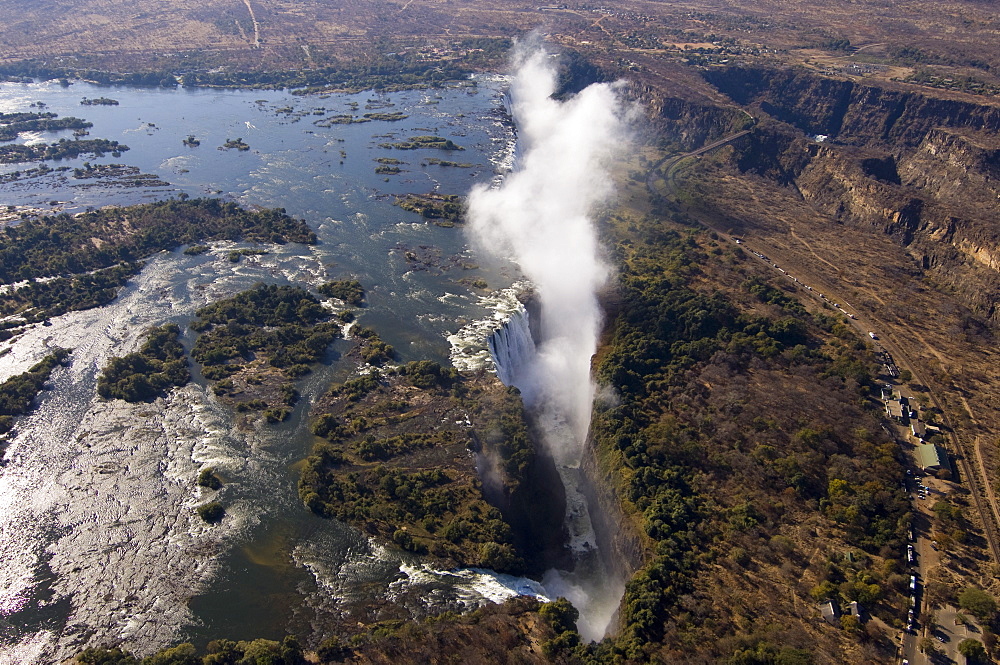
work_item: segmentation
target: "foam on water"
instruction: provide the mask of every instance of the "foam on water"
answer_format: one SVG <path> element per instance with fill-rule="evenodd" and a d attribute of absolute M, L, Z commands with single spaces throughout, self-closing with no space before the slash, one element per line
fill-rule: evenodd
<path fill-rule="evenodd" d="M 497 372 L 497 363 L 490 350 L 490 339 L 501 330 L 513 318 L 526 316 L 526 311 L 521 300 L 533 291 L 532 285 L 526 281 L 520 281 L 507 288 L 498 290 L 479 299 L 479 305 L 487 311 L 487 315 L 468 324 L 447 337 L 451 347 L 450 359 L 454 367 L 462 371 L 475 371 L 482 370 Z"/>

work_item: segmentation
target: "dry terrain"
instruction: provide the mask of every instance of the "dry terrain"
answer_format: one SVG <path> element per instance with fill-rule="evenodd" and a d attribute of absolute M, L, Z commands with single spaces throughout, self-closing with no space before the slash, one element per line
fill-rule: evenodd
<path fill-rule="evenodd" d="M 513 37 L 535 28 L 602 69 L 575 71 L 580 84 L 598 78 L 628 77 L 651 118 L 643 143 L 623 172 L 622 214 L 637 228 L 710 229 L 717 235 L 698 235 L 699 250 L 709 256 L 697 288 L 707 294 L 719 290 L 749 309 L 777 315 L 742 292 L 735 280 L 768 279 L 810 312 L 834 315 L 854 331 L 854 342 L 866 351 L 888 350 L 909 375 L 897 381 L 942 428 L 941 441 L 956 464 L 957 477 L 930 483 L 961 515 L 924 507 L 916 519 L 926 589 L 924 611 L 954 604 L 958 590 L 971 583 L 1000 595 L 1000 509 L 996 495 L 1000 466 L 1000 415 L 991 402 L 1000 382 L 996 334 L 1000 319 L 1000 228 L 996 203 L 1000 195 L 1000 16 L 991 1 L 858 0 L 646 2 L 613 0 L 599 5 L 433 0 L 347 0 L 335 3 L 251 0 L 109 3 L 105 0 L 76 0 L 60 5 L 0 0 L 0 63 L 15 68 L 24 60 L 54 68 L 183 73 L 213 69 L 271 71 L 376 63 L 399 53 L 424 61 L 451 61 L 467 51 L 466 37 Z M 904 625 L 908 570 L 893 568 L 903 553 L 879 552 L 856 563 L 841 532 L 825 515 L 784 493 L 770 505 L 768 540 L 734 537 L 744 557 L 715 555 L 663 629 L 677 649 L 702 635 L 684 617 L 710 616 L 722 626 L 755 635 L 776 616 L 787 622 L 788 643 L 817 643 L 818 662 L 893 662 L 895 633 Z M 730 396 L 782 415 L 821 412 L 820 419 L 870 419 L 840 387 L 817 395 L 812 375 L 782 375 L 772 367 L 728 375 L 710 366 L 686 385 L 691 399 L 677 413 L 725 414 Z M 864 636 L 821 626 L 810 587 L 818 586 L 835 558 L 844 569 L 882 571 L 888 590 Z M 911 451 L 904 434 L 872 428 L 877 443 Z M 736 481 L 705 476 L 705 489 L 731 491 Z M 719 492 L 719 509 L 738 510 L 737 497 Z M 870 330 L 879 336 L 879 348 L 864 334 Z M 743 456 L 737 444 L 726 455 Z M 930 537 L 943 546 L 928 550 Z M 927 637 L 928 613 L 920 623 Z"/>

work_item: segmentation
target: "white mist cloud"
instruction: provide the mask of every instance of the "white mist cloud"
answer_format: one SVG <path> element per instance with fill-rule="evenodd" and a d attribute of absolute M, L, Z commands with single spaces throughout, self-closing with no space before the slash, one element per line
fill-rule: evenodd
<path fill-rule="evenodd" d="M 478 187 L 469 196 L 469 226 L 480 251 L 514 258 L 526 276 L 537 286 L 542 321 L 532 323 L 534 331 L 542 335 L 536 358 L 515 381 L 529 404 L 552 409 L 568 422 L 577 446 L 581 446 L 587 432 L 595 389 L 590 373 L 591 358 L 596 349 L 602 321 L 596 293 L 607 283 L 611 271 L 603 259 L 592 215 L 596 207 L 613 196 L 613 185 L 608 171 L 611 161 L 628 146 L 628 109 L 621 99 L 617 84 L 593 84 L 565 102 L 551 98 L 557 83 L 556 59 L 534 39 L 519 46 L 515 56 L 515 75 L 510 92 L 512 111 L 518 130 L 519 158 L 516 167 L 498 188 Z"/>

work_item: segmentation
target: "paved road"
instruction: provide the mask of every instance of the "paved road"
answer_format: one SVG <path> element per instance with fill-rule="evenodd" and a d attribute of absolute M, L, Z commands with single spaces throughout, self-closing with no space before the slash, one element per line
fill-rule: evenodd
<path fill-rule="evenodd" d="M 677 155 L 667 155 L 661 159 L 649 169 L 646 179 L 647 190 L 652 194 L 656 195 L 657 193 L 654 183 L 658 171 L 662 171 L 665 178 L 669 180 L 669 173 L 678 163 L 687 158 L 697 156 L 731 142 L 748 134 L 753 130 L 747 129 L 732 135 L 724 137 L 701 147 L 696 150 L 690 152 Z"/>

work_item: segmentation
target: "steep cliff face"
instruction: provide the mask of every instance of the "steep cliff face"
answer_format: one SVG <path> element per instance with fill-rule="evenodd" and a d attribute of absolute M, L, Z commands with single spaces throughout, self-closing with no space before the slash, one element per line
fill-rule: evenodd
<path fill-rule="evenodd" d="M 1000 196 L 1000 143 L 995 136 L 979 132 L 936 128 L 927 133 L 917 150 L 900 162 L 898 171 L 902 182 L 910 186 L 933 192 L 938 199 L 957 205 L 966 205 L 972 202 L 995 205 Z"/>
<path fill-rule="evenodd" d="M 965 128 L 994 131 L 1000 130 L 1000 108 L 986 103 L 981 104 L 856 83 L 852 81 L 827 79 L 801 68 L 781 70 L 759 67 L 732 67 L 708 70 L 704 75 L 707 80 L 738 103 L 747 106 L 756 106 L 772 117 L 787 123 L 810 135 L 822 134 L 835 138 L 838 142 L 855 145 L 891 144 L 894 149 L 912 149 L 919 145 L 930 131 L 938 127 Z"/>
<path fill-rule="evenodd" d="M 968 306 L 981 315 L 996 320 L 995 300 L 1000 292 L 1000 225 L 997 213 L 1000 196 L 1000 142 L 988 131 L 1000 127 L 1000 108 L 861 85 L 848 81 L 825 80 L 802 70 L 785 71 L 735 68 L 709 71 L 706 76 L 739 103 L 754 105 L 768 115 L 748 139 L 737 144 L 733 159 L 737 168 L 795 186 L 808 203 L 835 221 L 889 235 L 910 251 L 918 266 L 939 283 L 960 294 Z M 823 143 L 809 139 L 820 133 L 831 138 Z"/>
<path fill-rule="evenodd" d="M 725 108 L 678 97 L 654 97 L 645 99 L 652 116 L 656 118 L 660 135 L 667 137 L 675 142 L 679 150 L 686 151 L 695 149 L 730 133 L 741 130 L 752 122 L 751 117 L 740 109 L 732 108 Z"/>
<path fill-rule="evenodd" d="M 621 503 L 621 493 L 615 481 L 616 473 L 602 466 L 596 441 L 589 440 L 580 466 L 590 482 L 585 489 L 602 556 L 609 569 L 624 579 L 630 579 L 645 562 L 647 551 L 635 522 L 627 517 Z"/>
<path fill-rule="evenodd" d="M 970 182 L 987 178 L 982 171 L 972 170 L 960 179 L 963 167 L 954 164 L 949 174 L 947 155 L 937 159 L 907 160 L 897 165 L 889 156 L 873 156 L 870 151 L 814 144 L 809 150 L 810 158 L 792 180 L 800 193 L 813 207 L 837 221 L 889 235 L 908 250 L 922 270 L 926 270 L 939 283 L 960 294 L 969 307 L 983 316 L 993 319 L 997 317 L 994 302 L 1000 290 L 1000 226 L 996 224 L 995 208 L 975 206 L 960 200 L 962 193 L 972 191 Z"/>

